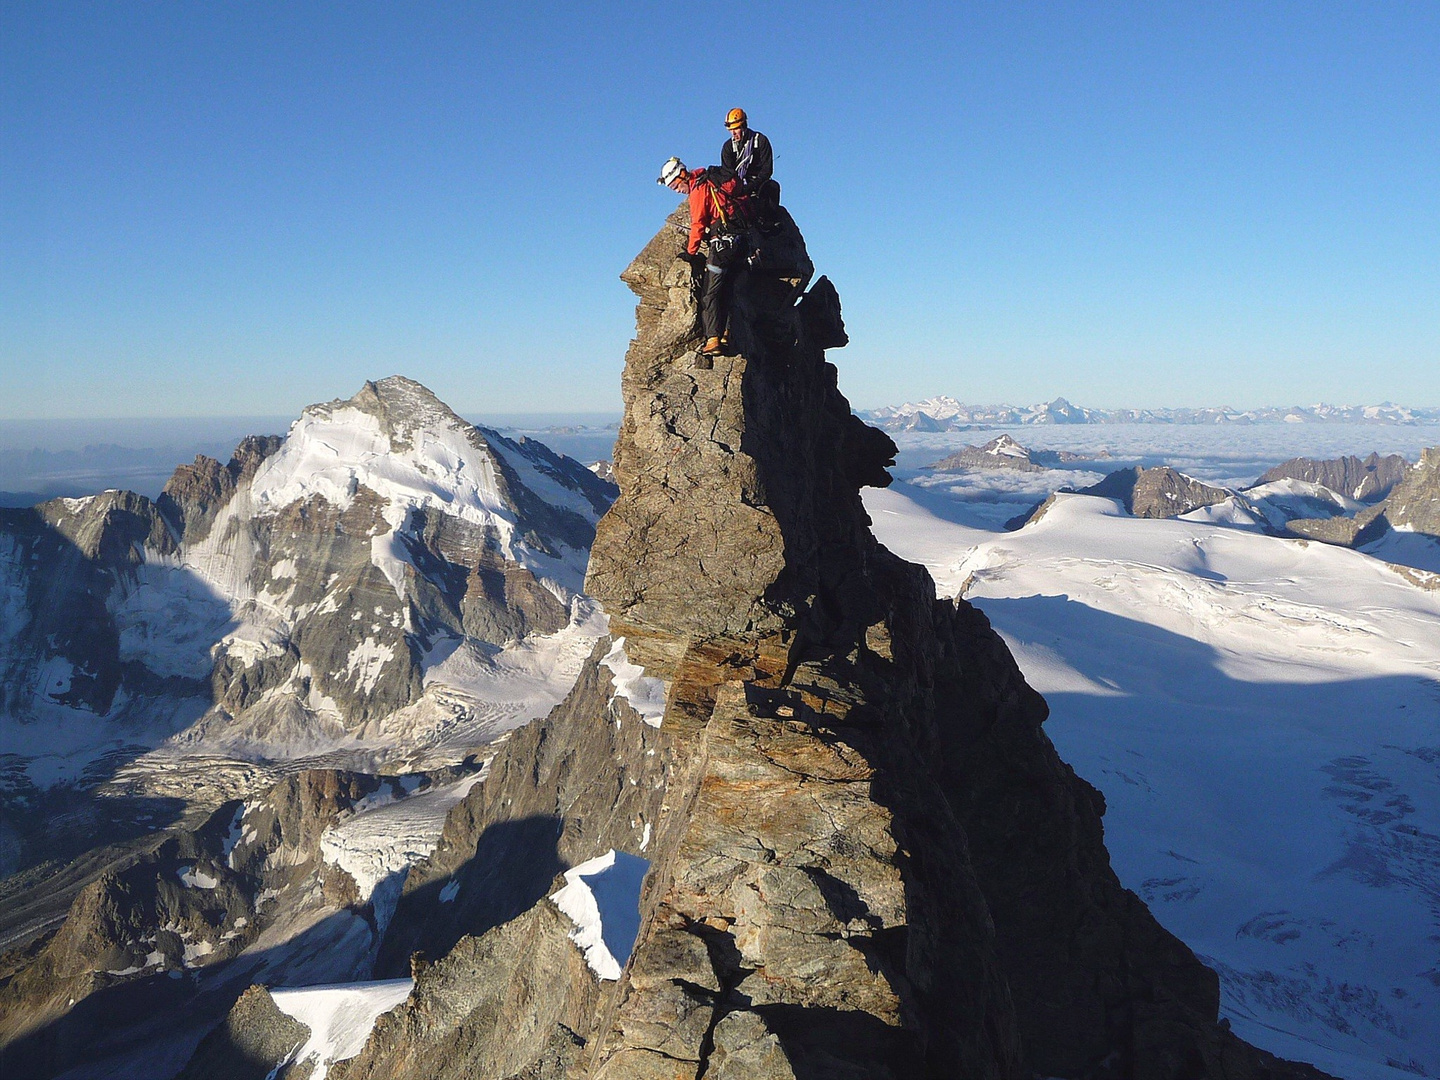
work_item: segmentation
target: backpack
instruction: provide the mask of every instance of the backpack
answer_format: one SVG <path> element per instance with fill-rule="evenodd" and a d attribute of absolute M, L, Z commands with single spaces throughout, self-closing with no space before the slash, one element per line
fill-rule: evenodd
<path fill-rule="evenodd" d="M 717 234 L 730 235 L 743 233 L 752 227 L 754 217 L 749 196 L 741 193 L 738 177 L 735 171 L 723 165 L 712 165 L 698 171 L 695 180 L 709 185 L 709 193 L 718 223 L 713 227 Z"/>

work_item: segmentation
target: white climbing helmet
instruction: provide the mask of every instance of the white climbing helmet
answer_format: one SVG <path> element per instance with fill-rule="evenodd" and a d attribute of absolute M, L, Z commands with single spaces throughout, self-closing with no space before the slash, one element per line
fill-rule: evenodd
<path fill-rule="evenodd" d="M 664 164 L 656 183 L 668 186 L 687 172 L 686 168 L 679 158 L 672 155 Z"/>

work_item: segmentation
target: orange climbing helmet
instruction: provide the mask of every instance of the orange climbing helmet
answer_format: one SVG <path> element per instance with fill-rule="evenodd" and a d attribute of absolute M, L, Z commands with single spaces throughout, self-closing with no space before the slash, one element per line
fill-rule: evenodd
<path fill-rule="evenodd" d="M 747 126 L 748 119 L 744 110 L 738 107 L 730 109 L 727 114 L 725 122 L 725 127 L 731 131 Z"/>

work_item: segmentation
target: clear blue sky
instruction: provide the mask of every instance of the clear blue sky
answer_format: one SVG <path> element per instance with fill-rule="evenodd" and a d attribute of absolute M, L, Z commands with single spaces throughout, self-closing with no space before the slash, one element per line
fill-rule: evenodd
<path fill-rule="evenodd" d="M 633 297 L 616 277 L 675 203 L 653 178 L 671 152 L 695 164 L 718 158 L 725 109 L 739 103 L 776 145 L 776 174 L 819 268 L 838 284 L 853 344 L 831 355 L 857 408 L 945 393 L 975 402 L 1044 400 L 1059 394 L 1092 406 L 1440 400 L 1440 2 L 805 4 L 72 3 L 7 0 L 0 8 L 0 417 L 291 414 L 308 402 L 352 394 L 364 378 L 405 372 L 466 412 L 618 409 L 618 373 L 633 326 Z"/>

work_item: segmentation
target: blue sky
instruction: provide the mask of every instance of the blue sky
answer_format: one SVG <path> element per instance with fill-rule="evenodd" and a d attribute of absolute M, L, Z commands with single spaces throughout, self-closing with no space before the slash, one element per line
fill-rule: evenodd
<path fill-rule="evenodd" d="M 853 344 L 831 355 L 857 408 L 943 393 L 976 402 L 1045 400 L 1059 394 L 1091 406 L 1440 400 L 1440 3 L 1259 3 L 685 4 L 568 5 L 76 3 L 7 1 L 0 9 L 0 418 L 294 413 L 307 402 L 352 394 L 364 379 L 405 372 L 465 412 L 618 410 L 618 374 L 633 326 L 633 298 L 617 276 L 674 204 L 652 179 L 671 152 L 694 164 L 718 158 L 725 109 L 739 103 L 776 145 L 776 173 L 817 265 L 839 287 Z"/>

